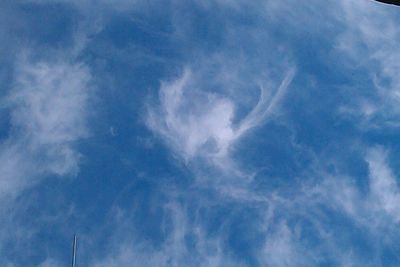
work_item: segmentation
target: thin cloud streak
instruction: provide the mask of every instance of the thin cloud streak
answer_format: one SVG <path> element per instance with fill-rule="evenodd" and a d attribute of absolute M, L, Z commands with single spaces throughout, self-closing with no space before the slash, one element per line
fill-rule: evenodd
<path fill-rule="evenodd" d="M 284 96 L 285 96 L 286 92 L 294 77 L 296 72 L 295 67 L 288 70 L 284 79 L 281 83 L 275 94 L 270 98 L 267 97 L 266 90 L 261 86 L 261 92 L 259 101 L 255 107 L 251 111 L 246 118 L 244 118 L 235 134 L 235 139 L 239 139 L 243 135 L 252 128 L 259 126 L 269 118 L 274 112 Z"/>

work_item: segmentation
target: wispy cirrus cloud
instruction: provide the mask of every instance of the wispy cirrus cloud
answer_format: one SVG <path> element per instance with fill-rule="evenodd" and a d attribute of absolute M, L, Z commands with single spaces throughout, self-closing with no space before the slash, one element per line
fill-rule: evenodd
<path fill-rule="evenodd" d="M 350 81 L 350 105 L 340 110 L 352 114 L 351 124 L 381 125 L 383 118 L 397 119 L 396 62 L 378 46 L 383 39 L 393 55 L 397 36 L 393 17 L 383 9 L 372 9 L 372 2 L 311 1 L 306 5 L 292 1 L 215 1 L 187 2 L 99 1 L 30 0 L 22 1 L 50 11 L 64 5 L 76 15 L 71 51 L 72 56 L 41 60 L 21 59 L 16 68 L 15 81 L 3 103 L 10 116 L 10 130 L 0 146 L 0 178 L 0 198 L 17 198 L 29 189 L 50 177 L 73 176 L 79 171 L 81 157 L 77 144 L 86 138 L 89 131 L 88 108 L 91 96 L 91 81 L 104 75 L 121 80 L 114 91 L 125 97 L 104 100 L 106 112 L 114 114 L 100 123 L 121 123 L 112 140 L 125 145 L 138 132 L 149 132 L 136 125 L 130 129 L 133 116 L 124 114 L 126 106 L 148 104 L 146 114 L 134 114 L 145 118 L 147 125 L 186 166 L 197 179 L 224 180 L 217 189 L 188 182 L 187 173 L 178 168 L 171 174 L 161 174 L 172 178 L 149 177 L 143 172 L 139 179 L 148 179 L 151 189 L 164 182 L 174 188 L 165 188 L 165 198 L 150 197 L 144 186 L 131 191 L 131 196 L 144 195 L 143 200 L 125 201 L 109 213 L 109 225 L 101 220 L 109 205 L 97 209 L 95 226 L 106 231 L 82 231 L 81 252 L 90 255 L 82 259 L 83 265 L 100 266 L 378 266 L 381 255 L 396 249 L 393 241 L 397 235 L 399 189 L 395 170 L 389 163 L 391 154 L 382 147 L 364 144 L 357 155 L 366 166 L 367 174 L 341 172 L 324 162 L 329 155 L 343 165 L 348 143 L 360 143 L 360 132 L 347 136 L 347 129 L 340 128 L 343 117 L 331 119 L 342 104 L 335 89 L 347 82 L 338 72 L 361 66 L 363 81 L 370 79 L 366 92 L 352 87 L 358 80 Z M 32 236 L 43 227 L 14 227 L 15 213 L 28 214 L 30 206 L 8 202 L 0 217 L 1 227 L 0 240 L 11 240 L 9 233 L 19 232 L 12 237 Z M 112 176 L 123 176 L 108 182 L 102 201 L 113 197 L 112 192 L 138 178 L 123 172 L 119 164 L 110 160 L 106 167 L 114 170 Z M 156 164 L 164 167 L 166 159 L 157 154 L 155 161 L 133 156 L 116 145 L 113 149 L 144 170 Z M 255 160 L 257 168 L 266 169 L 245 185 L 229 178 L 240 176 L 243 165 L 252 166 Z M 127 96 L 144 87 L 157 90 L 155 102 Z M 43 267 L 61 265 L 55 256 L 49 255 L 49 260 L 41 259 Z M 14 249 L 15 253 L 30 250 L 25 246 Z M 86 220 L 82 227 L 93 226 L 93 220 Z M 144 61 L 153 56 L 158 58 L 150 64 Z M 84 64 L 78 62 L 77 56 L 89 60 Z M 181 75 L 170 75 L 177 69 L 183 69 Z M 257 140 L 251 147 L 245 142 L 250 139 Z M 136 66 L 147 65 L 136 74 Z M 153 153 L 157 145 L 153 145 L 146 152 Z M 93 76 L 90 64 L 99 71 Z M 266 145 L 274 130 L 275 139 Z M 300 166 L 287 174 L 292 165 Z M 371 255 L 372 260 L 365 260 L 365 254 Z M 335 151 L 329 150 L 330 145 L 338 147 Z M 50 238 L 63 236 L 58 232 Z M 91 196 L 82 201 L 92 202 Z M 154 81 L 162 81 L 159 88 Z"/>
<path fill-rule="evenodd" d="M 90 84 L 90 74 L 87 68 L 82 65 L 63 62 L 31 62 L 27 59 L 22 59 L 18 64 L 16 70 L 16 80 L 9 94 L 3 101 L 3 107 L 10 112 L 10 121 L 11 127 L 9 136 L 1 145 L 0 157 L 3 158 L 1 168 L 3 174 L 1 180 L 2 185 L 1 189 L 2 195 L 15 195 L 28 186 L 36 183 L 42 176 L 55 175 L 69 175 L 77 173 L 80 155 L 74 147 L 74 143 L 87 136 L 88 132 L 87 123 L 87 101 L 91 93 Z"/>
<path fill-rule="evenodd" d="M 319 266 L 326 264 L 345 266 L 374 266 L 381 262 L 382 250 L 397 251 L 396 241 L 398 234 L 396 227 L 398 220 L 398 210 L 395 206 L 399 193 L 399 188 L 396 179 L 388 165 L 389 154 L 383 147 L 375 147 L 368 150 L 364 159 L 368 166 L 368 181 L 369 187 L 367 191 L 361 190 L 354 183 L 354 177 L 348 177 L 344 174 L 334 177 L 322 172 L 318 174 L 322 177 L 318 183 L 307 183 L 302 187 L 295 189 L 288 195 L 276 190 L 266 195 L 258 194 L 258 198 L 243 198 L 232 201 L 223 195 L 208 202 L 200 199 L 199 206 L 194 205 L 198 210 L 190 210 L 187 205 L 191 202 L 186 199 L 183 204 L 170 202 L 163 205 L 162 228 L 166 230 L 160 245 L 139 238 L 140 234 L 132 226 L 131 220 L 118 212 L 111 217 L 116 218 L 114 238 L 109 245 L 107 257 L 94 260 L 92 266 L 127 266 L 134 264 L 168 266 L 192 265 L 203 266 L 250 266 L 256 264 L 263 266 L 292 266 L 296 265 Z M 367 262 L 357 240 L 359 230 L 363 232 L 363 238 L 376 241 L 365 245 L 374 252 Z M 240 224 L 244 233 L 236 232 L 238 225 L 234 214 L 246 211 L 253 211 L 261 217 L 253 215 L 251 224 L 241 217 Z M 256 242 L 250 242 L 251 249 L 230 247 L 235 237 L 250 240 L 256 235 L 260 239 Z M 210 214 L 224 211 L 224 217 L 217 217 L 220 223 L 217 230 L 207 229 L 208 221 L 214 218 Z M 251 264 L 239 256 L 238 249 L 249 250 L 254 258 Z M 234 212 L 225 211 L 223 205 L 229 205 Z M 207 214 L 200 212 L 212 207 L 214 211 Z M 132 210 L 129 216 L 135 217 L 136 211 Z"/>
<path fill-rule="evenodd" d="M 272 90 L 261 87 L 258 101 L 246 116 L 238 122 L 234 123 L 236 106 L 234 102 L 224 95 L 202 91 L 201 81 L 196 81 L 191 70 L 186 69 L 181 77 L 171 82 L 162 82 L 159 94 L 159 106 L 150 106 L 147 118 L 147 125 L 156 133 L 162 137 L 171 148 L 177 152 L 184 160 L 188 161 L 197 157 L 205 157 L 215 163 L 228 157 L 230 151 L 236 142 L 242 138 L 248 131 L 262 124 L 272 116 L 293 78 L 295 73 L 294 69 L 289 70 L 276 90 Z"/>
<path fill-rule="evenodd" d="M 107 266 L 163 266 L 209 266 L 214 267 L 226 265 L 238 267 L 246 265 L 238 260 L 226 250 L 222 235 L 212 236 L 207 234 L 201 221 L 194 221 L 190 219 L 188 207 L 184 204 L 175 202 L 172 199 L 162 205 L 163 212 L 164 216 L 162 217 L 163 241 L 161 244 L 155 243 L 150 240 L 146 241 L 139 237 L 142 233 L 132 228 L 132 211 L 128 215 L 122 211 L 117 209 L 113 211 L 114 218 L 111 225 L 115 227 L 112 240 L 107 246 L 107 253 L 101 256 L 97 255 L 92 260 L 90 266 L 102 267 Z"/>
<path fill-rule="evenodd" d="M 389 166 L 390 154 L 384 147 L 372 147 L 365 151 L 364 160 L 368 167 L 368 171 L 365 183 L 368 188 L 360 188 L 356 177 L 349 176 L 344 173 L 337 173 L 334 177 L 323 171 L 313 171 L 313 176 L 318 175 L 318 179 L 309 180 L 305 177 L 303 186 L 294 191 L 288 196 L 278 190 L 264 197 L 260 210 L 265 214 L 265 218 L 259 225 L 265 235 L 263 248 L 257 252 L 260 264 L 264 266 L 318 266 L 328 263 L 343 266 L 374 266 L 386 261 L 382 259 L 385 254 L 395 258 L 388 262 L 397 262 L 397 254 L 400 248 L 396 243 L 399 235 L 397 228 L 399 212 L 397 206 L 400 188 L 397 182 L 397 178 Z M 364 252 L 369 250 L 371 254 L 367 262 Z M 359 237 L 368 243 L 361 245 L 357 242 Z"/>
<path fill-rule="evenodd" d="M 70 215 L 68 212 L 49 220 L 48 216 L 37 215 L 27 221 L 23 219 L 28 215 L 27 209 L 40 205 L 32 194 L 32 189 L 38 186 L 48 178 L 61 177 L 71 177 L 77 174 L 82 156 L 77 148 L 78 142 L 86 138 L 89 133 L 89 100 L 92 95 L 91 75 L 86 65 L 66 61 L 62 58 L 37 61 L 27 57 L 21 57 L 15 67 L 15 79 L 7 95 L 1 99 L 2 111 L 9 113 L 9 123 L 8 136 L 1 140 L 0 149 L 0 199 L 3 204 L 0 209 L 0 251 L 2 259 L 6 259 L 15 251 L 32 249 L 28 243 L 37 238 L 36 234 L 42 230 L 41 226 L 64 220 Z M 11 264 L 23 264 L 29 255 L 20 255 L 19 260 L 13 260 Z M 56 266 L 54 260 L 43 262 L 42 266 Z M 36 245 L 38 251 L 46 246 Z M 53 199 L 54 203 L 59 200 Z"/>
<path fill-rule="evenodd" d="M 399 97 L 400 80 L 398 74 L 400 70 L 400 54 L 398 50 L 398 45 L 400 38 L 400 31 L 396 26 L 399 22 L 396 12 L 391 6 L 371 1 L 341 1 L 344 14 L 343 21 L 346 25 L 346 29 L 343 34 L 338 37 L 337 48 L 348 54 L 348 59 L 352 68 L 362 69 L 369 74 L 367 83 L 363 83 L 365 88 L 358 88 L 366 94 L 354 100 L 356 107 L 344 107 L 343 112 L 348 112 L 355 115 L 361 115 L 364 120 L 364 126 L 368 128 L 380 126 L 398 126 L 398 122 L 397 118 L 399 113 L 398 107 Z"/>
<path fill-rule="evenodd" d="M 31 1 L 4 1 L 0 4 L 2 12 L 2 23 L 0 27 L 1 53 L 0 81 L 2 89 L 0 96 L 0 108 L 2 116 L 0 147 L 0 200 L 2 204 L 0 208 L 0 255 L 2 263 L 12 266 L 36 265 L 41 266 L 62 266 L 56 255 L 49 251 L 49 244 L 44 241 L 40 233 L 49 233 L 51 226 L 57 225 L 63 228 L 62 224 L 71 217 L 73 204 L 69 203 L 60 196 L 50 199 L 43 185 L 49 182 L 54 184 L 69 182 L 72 177 L 76 177 L 81 166 L 82 158 L 79 147 L 80 143 L 90 135 L 90 117 L 93 112 L 90 106 L 94 95 L 93 76 L 88 65 L 77 58 L 85 43 L 80 40 L 88 33 L 80 29 L 75 32 L 70 26 L 69 7 L 53 4 L 55 12 L 46 12 L 47 5 L 39 5 Z M 57 206 L 55 213 L 51 205 Z"/>
<path fill-rule="evenodd" d="M 263 192 L 253 191 L 236 184 L 224 184 L 226 190 L 237 193 L 241 196 L 234 205 L 237 209 L 248 204 L 258 205 L 257 212 L 269 214 L 268 218 L 246 228 L 248 235 L 254 228 L 262 229 L 263 243 L 252 251 L 257 263 L 262 266 L 319 266 L 324 264 L 347 266 L 367 266 L 377 264 L 381 256 L 378 251 L 372 262 L 366 262 L 353 232 L 366 228 L 375 233 L 376 224 L 384 225 L 384 216 L 389 216 L 396 221 L 396 209 L 392 204 L 398 199 L 395 178 L 384 160 L 378 160 L 386 154 L 380 149 L 370 149 L 365 159 L 369 167 L 369 174 L 366 178 L 370 183 L 369 192 L 365 194 L 351 180 L 361 178 L 349 177 L 344 174 L 330 175 L 326 172 L 313 173 L 311 186 L 292 190 L 287 189 L 292 195 L 276 190 Z M 281 100 L 294 75 L 289 71 L 278 90 L 262 87 L 259 99 L 248 106 L 244 116 L 237 116 L 240 107 L 227 88 L 216 90 L 205 88 L 207 83 L 198 78 L 207 67 L 186 69 L 179 78 L 162 82 L 159 91 L 158 102 L 149 105 L 146 124 L 181 158 L 188 162 L 205 159 L 217 166 L 226 165 L 237 143 L 250 131 L 268 120 Z M 365 29 L 352 29 L 350 25 L 365 15 L 361 15 L 350 22 L 346 20 L 347 13 L 343 16 L 341 7 L 332 1 L 328 4 L 339 16 L 333 20 L 328 10 L 320 11 L 318 3 L 314 3 L 306 8 L 292 8 L 297 4 L 268 1 L 266 5 L 269 9 L 266 15 L 266 20 L 282 18 L 289 23 L 285 25 L 285 33 L 292 31 L 301 36 L 325 39 L 336 39 L 338 32 L 347 27 L 349 40 L 360 38 L 362 43 L 372 44 L 370 38 L 376 38 L 374 33 L 364 41 Z M 133 259 L 140 258 L 142 252 L 137 255 L 135 249 L 127 245 L 107 261 L 112 263 L 112 259 L 125 259 L 124 264 Z M 346 59 L 349 54 L 362 56 L 365 51 L 353 46 L 354 51 L 347 51 Z M 373 106 L 385 100 L 385 94 L 370 99 Z M 182 262 L 156 257 L 161 265 L 173 262 L 177 265 Z M 179 255 L 184 255 L 189 246 L 179 243 Z M 189 35 L 190 29 L 184 27 L 178 31 L 181 36 Z M 326 100 L 311 97 L 315 101 L 323 106 Z M 209 169 L 204 168 L 205 177 L 214 175 Z M 392 114 L 393 110 L 382 108 L 384 114 Z M 372 30 L 377 30 L 376 20 L 372 20 Z M 324 86 L 331 86 L 323 78 L 319 77 Z M 230 227 L 234 227 L 235 222 L 223 221 Z M 150 255 L 157 255 L 161 250 L 150 251 Z M 356 109 L 365 116 L 371 113 Z M 300 177 L 306 184 L 309 177 Z M 226 259 L 222 257 L 218 266 L 223 264 Z M 296 120 L 303 121 L 303 117 L 294 116 Z M 360 236 L 370 241 L 368 234 Z M 383 19 L 383 14 L 378 11 L 379 19 Z M 359 101 L 360 94 L 356 94 L 355 101 Z M 174 255 L 174 251 L 169 251 L 166 255 Z M 338 227 L 345 224 L 343 232 Z M 187 215 L 183 215 L 180 221 L 184 221 Z M 228 200 L 221 198 L 219 204 Z M 222 56 L 222 61 L 230 61 Z M 340 60 L 332 63 L 340 65 Z M 300 77 L 304 70 L 299 69 Z M 177 236 L 183 236 L 179 230 Z M 311 120 L 310 124 L 319 123 Z M 337 52 L 333 47 L 331 53 Z M 328 28 L 333 32 L 325 32 Z M 245 84 L 247 80 L 239 80 Z M 305 105 L 302 109 L 310 109 Z M 221 240 L 225 236 L 221 232 Z M 316 20 L 312 15 L 318 15 Z M 385 61 L 378 57 L 381 63 Z M 338 146 L 344 145 L 338 141 Z"/>
<path fill-rule="evenodd" d="M 367 150 L 365 160 L 368 165 L 368 189 L 365 193 L 360 190 L 353 184 L 346 182 L 346 179 L 332 179 L 326 186 L 330 183 L 336 188 L 336 196 L 331 196 L 340 207 L 345 211 L 357 222 L 375 231 L 379 231 L 380 227 L 388 226 L 397 224 L 400 218 L 400 211 L 397 205 L 400 195 L 400 188 L 397 182 L 397 179 L 394 174 L 388 163 L 389 159 L 389 152 L 382 147 L 375 147 Z"/>

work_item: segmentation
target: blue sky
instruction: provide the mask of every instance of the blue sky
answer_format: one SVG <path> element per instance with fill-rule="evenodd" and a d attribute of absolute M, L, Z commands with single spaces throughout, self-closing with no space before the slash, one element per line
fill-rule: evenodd
<path fill-rule="evenodd" d="M 302 1 L 286 0 L 277 1 L 211 0 L 198 1 L 90 0 L 2 0 L 0 7 L 0 266 L 69 266 L 72 236 L 78 234 L 78 266 L 273 266 L 400 266 L 400 192 L 399 177 L 400 91 L 399 8 L 366 0 Z"/>

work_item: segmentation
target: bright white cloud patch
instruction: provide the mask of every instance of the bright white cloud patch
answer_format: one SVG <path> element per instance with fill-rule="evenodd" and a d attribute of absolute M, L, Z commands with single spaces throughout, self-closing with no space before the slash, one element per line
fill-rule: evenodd
<path fill-rule="evenodd" d="M 52 175 L 67 175 L 76 173 L 79 161 L 79 154 L 74 147 L 74 143 L 87 135 L 87 103 L 90 92 L 89 86 L 90 76 L 88 69 L 81 65 L 62 62 L 51 63 L 47 62 L 32 63 L 23 59 L 17 66 L 15 83 L 9 95 L 4 102 L 11 115 L 11 122 L 10 137 L 0 145 L 0 157 L 1 161 L 0 170 L 2 174 L 0 178 L 1 189 L 0 196 L 9 195 L 16 195 L 21 190 L 32 184 L 36 184 L 43 176 Z"/>
<path fill-rule="evenodd" d="M 233 122 L 235 114 L 235 103 L 227 97 L 216 93 L 209 93 L 199 90 L 200 85 L 196 82 L 190 70 L 186 69 L 181 78 L 171 82 L 163 82 L 160 89 L 159 95 L 160 107 L 150 107 L 147 123 L 150 128 L 166 140 L 166 142 L 186 160 L 189 160 L 197 156 L 204 156 L 212 160 L 219 160 L 227 156 L 232 145 L 251 129 L 260 125 L 272 115 L 275 109 L 285 92 L 294 76 L 294 70 L 290 70 L 273 96 L 267 98 L 266 89 L 261 88 L 261 94 L 258 102 L 246 117 L 238 123 Z"/>

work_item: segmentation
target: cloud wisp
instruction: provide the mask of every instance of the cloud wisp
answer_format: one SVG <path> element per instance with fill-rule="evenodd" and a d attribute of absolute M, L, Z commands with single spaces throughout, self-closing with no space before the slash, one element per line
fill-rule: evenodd
<path fill-rule="evenodd" d="M 89 99 L 92 94 L 91 75 L 87 67 L 81 64 L 61 60 L 53 61 L 34 61 L 24 57 L 19 60 L 16 66 L 14 83 L 9 92 L 1 101 L 3 110 L 9 113 L 9 131 L 7 136 L 0 145 L 0 200 L 3 204 L 0 208 L 0 255 L 4 260 L 16 250 L 19 255 L 22 251 L 33 250 L 28 243 L 33 241 L 38 242 L 35 233 L 42 231 L 41 226 L 65 220 L 68 213 L 53 219 L 49 222 L 47 217 L 40 214 L 34 217 L 28 209 L 44 203 L 36 203 L 35 194 L 31 189 L 40 185 L 46 178 L 75 176 L 78 172 L 81 159 L 77 146 L 78 142 L 87 137 L 89 133 L 88 124 L 89 113 L 88 104 Z M 13 261 L 13 265 L 22 263 L 30 256 L 25 254 L 19 256 L 18 260 Z M 54 261 L 45 261 L 42 266 L 53 266 Z M 29 221 L 21 219 L 29 216 Z M 36 246 L 37 250 L 44 248 L 41 246 Z M 55 203 L 59 200 L 53 199 Z"/>
<path fill-rule="evenodd" d="M 237 267 L 246 265 L 242 264 L 236 260 L 223 249 L 223 236 L 207 236 L 206 230 L 200 221 L 193 222 L 189 220 L 187 208 L 183 205 L 174 201 L 170 201 L 162 206 L 165 215 L 162 219 L 163 228 L 169 229 L 163 233 L 165 238 L 162 243 L 156 245 L 150 241 L 144 241 L 138 237 L 140 233 L 131 228 L 131 223 L 127 214 L 118 214 L 119 212 L 115 210 L 118 219 L 114 222 L 115 230 L 113 234 L 113 241 L 109 243 L 107 255 L 93 258 L 90 266 L 100 267 L 107 266 L 113 267 L 122 266 L 202 266 L 209 266 L 214 267 L 221 266 L 226 264 Z"/>
<path fill-rule="evenodd" d="M 364 121 L 363 125 L 368 128 L 372 127 L 387 126 L 398 126 L 399 102 L 399 97 L 400 79 L 398 74 L 400 70 L 400 54 L 398 48 L 398 44 L 400 40 L 400 32 L 396 25 L 400 22 L 396 16 L 396 10 L 388 6 L 365 1 L 341 1 L 344 15 L 343 21 L 346 26 L 346 31 L 338 37 L 337 44 L 338 50 L 345 52 L 347 55 L 352 68 L 364 69 L 369 77 L 369 87 L 373 88 L 374 92 L 368 94 L 369 88 L 360 88 L 360 90 L 365 91 L 365 95 L 355 99 L 356 107 L 343 109 L 351 114 L 363 116 Z"/>
<path fill-rule="evenodd" d="M 310 0 L 306 6 L 291 0 L 273 1 L 203 1 L 81 0 L 37 0 L 7 1 L 3 5 L 22 23 L 4 23 L 0 28 L 1 40 L 17 40 L 1 47 L 1 53 L 15 44 L 24 44 L 31 57 L 13 58 L 25 48 L 15 46 L 8 61 L 17 63 L 0 74 L 1 85 L 11 81 L 6 96 L 1 95 L 0 106 L 6 115 L 1 117 L 0 163 L 0 255 L 11 266 L 24 266 L 33 259 L 38 266 L 59 266 L 64 260 L 64 241 L 74 228 L 79 228 L 82 239 L 80 265 L 93 266 L 389 266 L 385 260 L 390 257 L 397 263 L 399 211 L 400 189 L 390 145 L 398 141 L 387 136 L 380 126 L 397 124 L 400 80 L 397 74 L 400 69 L 398 18 L 387 7 L 375 5 L 372 1 L 326 1 Z M 94 82 L 102 104 L 96 125 L 89 125 Z M 85 178 L 66 183 L 65 178 L 77 175 L 82 167 Z M 80 146 L 90 134 L 90 126 L 98 126 L 87 144 Z M 154 140 L 155 135 L 167 148 L 167 156 Z M 149 98 L 144 88 L 154 89 L 154 98 Z M 64 218 L 80 217 L 71 226 Z M 369 127 L 375 127 L 374 137 L 367 136 Z M 171 154 L 185 167 L 169 160 Z M 83 154 L 90 163 L 81 165 Z M 170 75 L 178 69 L 183 70 L 178 76 Z M 15 258 L 26 251 L 30 254 Z"/>
<path fill-rule="evenodd" d="M 63 62 L 55 63 L 42 62 L 32 63 L 25 59 L 18 63 L 15 84 L 3 104 L 10 112 L 10 137 L 2 143 L 0 155 L 2 162 L 1 195 L 15 195 L 28 186 L 36 183 L 40 177 L 50 175 L 69 175 L 77 173 L 80 155 L 74 147 L 74 143 L 87 136 L 88 132 L 87 125 L 87 109 L 86 105 L 90 94 L 90 75 L 87 69 L 82 65 Z"/>
<path fill-rule="evenodd" d="M 267 97 L 267 90 L 261 87 L 258 103 L 254 106 L 245 118 L 238 123 L 234 123 L 236 104 L 229 98 L 219 94 L 201 91 L 201 84 L 197 84 L 190 69 L 186 69 L 181 77 L 171 82 L 162 82 L 159 93 L 159 106 L 150 106 L 147 118 L 147 126 L 164 139 L 166 143 L 187 162 L 197 157 L 203 157 L 218 165 L 220 161 L 226 161 L 234 144 L 238 141 L 250 130 L 262 124 L 272 116 L 290 84 L 295 74 L 295 69 L 289 69 L 279 87 L 271 97 Z"/>

